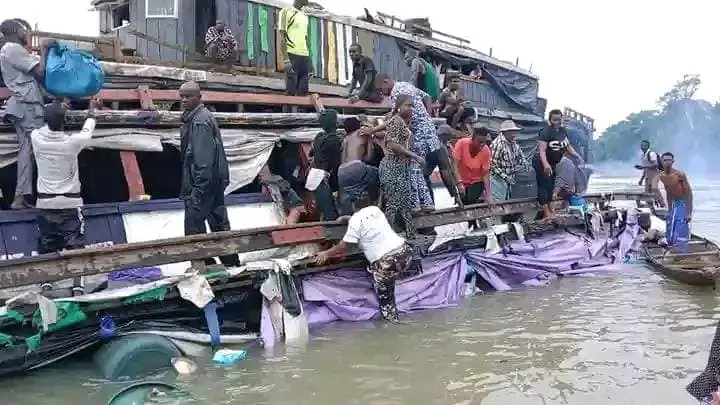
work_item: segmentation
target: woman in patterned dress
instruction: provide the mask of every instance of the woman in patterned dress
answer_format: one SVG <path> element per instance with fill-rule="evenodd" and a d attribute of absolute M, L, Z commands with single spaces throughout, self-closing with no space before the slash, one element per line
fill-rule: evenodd
<path fill-rule="evenodd" d="M 424 166 L 424 159 L 412 151 L 410 144 L 412 138 L 408 123 L 412 114 L 412 97 L 405 95 L 401 95 L 396 102 L 397 114 L 391 118 L 385 127 L 385 155 L 379 166 L 379 174 L 386 216 L 392 227 L 397 231 L 405 231 L 408 239 L 415 237 L 415 230 L 412 220 L 411 212 L 414 207 L 411 194 L 410 163 L 415 162 L 420 167 Z"/>
<path fill-rule="evenodd" d="M 412 152 L 424 160 L 427 155 L 441 147 L 430 112 L 432 108 L 432 101 L 429 95 L 423 91 L 406 82 L 397 82 L 391 79 L 388 75 L 383 73 L 376 76 L 376 85 L 385 94 L 389 95 L 393 110 L 397 112 L 399 96 L 411 97 L 412 103 L 412 108 L 409 126 L 412 133 L 412 140 L 409 146 Z M 411 160 L 408 166 L 411 191 L 410 195 L 415 209 L 428 210 L 434 209 L 433 199 L 425 178 L 423 165 L 415 160 Z M 370 135 L 386 129 L 384 124 L 365 132 Z"/>

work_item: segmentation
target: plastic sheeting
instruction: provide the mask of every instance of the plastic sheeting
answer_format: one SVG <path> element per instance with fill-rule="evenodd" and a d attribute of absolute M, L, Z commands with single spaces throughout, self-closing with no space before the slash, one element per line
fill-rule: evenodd
<path fill-rule="evenodd" d="M 230 172 L 230 183 L 226 191 L 226 195 L 252 182 L 256 177 L 269 158 L 276 143 L 281 140 L 287 140 L 293 142 L 311 142 L 320 129 L 314 128 L 297 128 L 280 130 L 268 129 L 222 129 L 222 137 L 228 160 Z M 150 130 L 139 128 L 117 128 L 115 129 L 99 129 L 95 131 L 93 138 L 88 148 L 97 148 L 151 152 L 162 152 L 164 143 L 179 149 L 180 145 L 180 130 Z M 0 133 L 0 167 L 5 167 L 15 162 L 17 157 L 17 137 L 15 133 Z"/>
<path fill-rule="evenodd" d="M 482 65 L 483 76 L 512 101 L 523 109 L 529 112 L 535 112 L 537 107 L 538 99 L 538 81 L 525 75 L 488 64 Z"/>
<path fill-rule="evenodd" d="M 633 249 L 638 230 L 637 225 L 629 225 L 618 238 L 593 240 L 568 233 L 552 234 L 525 242 L 512 242 L 501 253 L 487 253 L 479 249 L 450 253 L 422 259 L 423 273 L 397 282 L 396 287 L 397 306 L 400 312 L 439 308 L 456 305 L 464 294 L 464 278 L 467 273 L 473 272 L 495 290 L 503 291 L 523 286 L 535 286 L 545 284 L 558 277 L 614 271 L 621 272 L 627 268 L 617 264 Z M 370 275 L 363 269 L 349 269 L 309 276 L 303 279 L 304 308 L 311 326 L 317 326 L 334 321 L 364 321 L 379 317 L 378 304 L 372 287 Z"/>

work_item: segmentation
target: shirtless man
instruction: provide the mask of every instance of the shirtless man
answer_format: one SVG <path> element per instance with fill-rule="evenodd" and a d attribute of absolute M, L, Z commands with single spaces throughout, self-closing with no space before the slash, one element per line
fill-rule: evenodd
<path fill-rule="evenodd" d="M 693 208 L 693 195 L 691 186 L 685 173 L 673 168 L 674 156 L 671 152 L 665 152 L 661 158 L 663 170 L 660 174 L 660 180 L 663 184 L 667 194 L 668 210 L 666 218 L 666 238 L 673 251 L 680 252 L 687 252 L 690 235 L 689 224 L 691 220 Z"/>
<path fill-rule="evenodd" d="M 361 134 L 362 121 L 354 117 L 345 120 L 344 125 L 346 132 L 343 142 L 341 164 L 338 169 L 339 196 L 341 215 L 351 215 L 353 211 L 351 201 L 369 197 L 377 200 L 378 188 L 378 168 L 367 163 L 373 158 L 374 144 L 371 138 Z"/>
<path fill-rule="evenodd" d="M 439 97 L 438 103 L 439 109 L 439 116 L 446 119 L 447 123 L 454 129 L 461 129 L 460 126 L 463 120 L 474 113 L 471 108 L 466 108 L 467 104 L 464 99 L 461 87 L 460 76 L 458 72 L 454 72 L 446 74 L 446 79 L 449 84 L 442 92 Z"/>

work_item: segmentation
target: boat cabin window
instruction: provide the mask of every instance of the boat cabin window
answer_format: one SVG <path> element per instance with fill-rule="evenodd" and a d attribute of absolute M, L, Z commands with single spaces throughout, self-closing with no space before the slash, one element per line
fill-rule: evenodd
<path fill-rule="evenodd" d="M 129 24 L 130 22 L 130 8 L 129 3 L 127 4 L 121 5 L 117 7 L 112 9 L 111 13 L 112 21 L 112 30 Z"/>
<path fill-rule="evenodd" d="M 146 18 L 178 18 L 178 0 L 145 0 Z"/>

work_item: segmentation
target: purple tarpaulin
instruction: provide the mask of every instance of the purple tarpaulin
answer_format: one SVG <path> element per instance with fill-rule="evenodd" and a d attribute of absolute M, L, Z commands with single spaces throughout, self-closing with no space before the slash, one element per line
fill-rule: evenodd
<path fill-rule="evenodd" d="M 629 253 L 638 232 L 637 225 L 630 223 L 618 238 L 592 240 L 586 237 L 567 233 L 558 233 L 536 238 L 526 242 L 514 242 L 501 253 L 486 253 L 479 249 L 455 252 L 424 258 L 422 262 L 423 273 L 398 281 L 396 285 L 397 304 L 400 312 L 456 306 L 464 294 L 464 276 L 471 271 L 481 277 L 496 290 L 507 290 L 517 286 L 540 285 L 558 276 L 566 276 L 618 270 L 623 266 L 611 266 Z M 370 320 L 379 316 L 378 304 L 372 287 L 370 274 L 363 269 L 348 269 L 304 277 L 302 281 L 305 313 L 311 326 L 315 326 L 337 320 L 350 321 Z"/>

